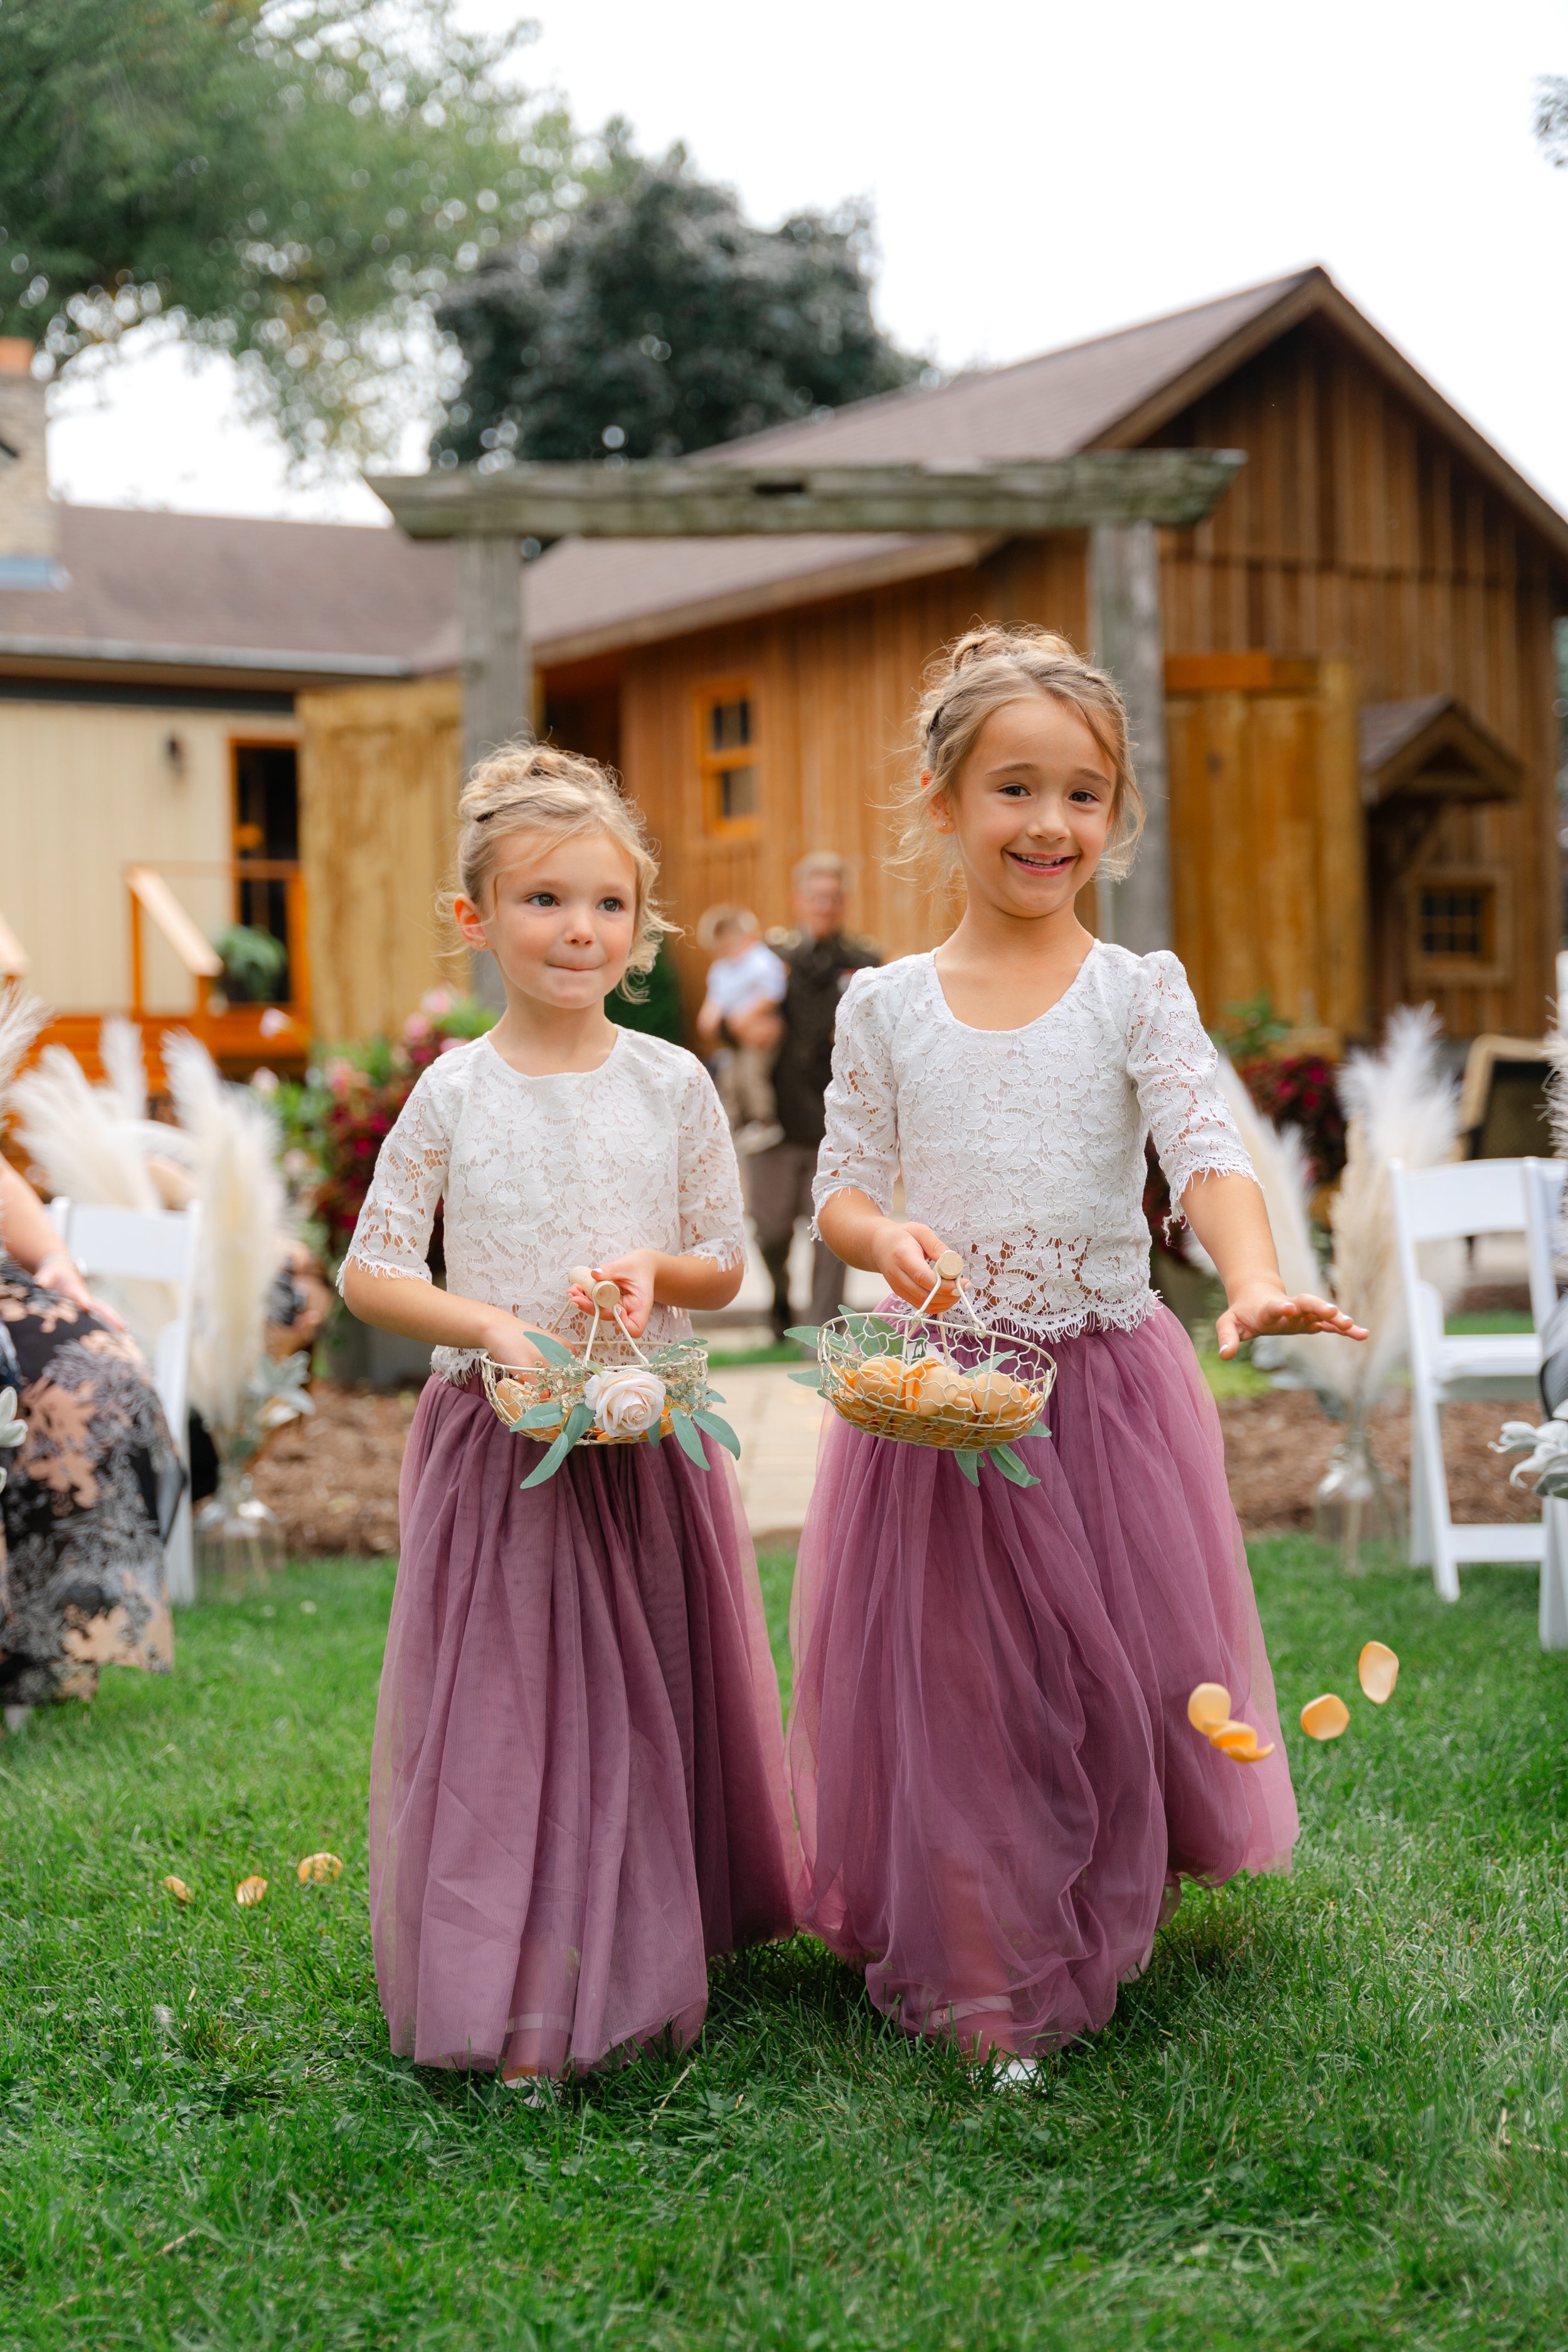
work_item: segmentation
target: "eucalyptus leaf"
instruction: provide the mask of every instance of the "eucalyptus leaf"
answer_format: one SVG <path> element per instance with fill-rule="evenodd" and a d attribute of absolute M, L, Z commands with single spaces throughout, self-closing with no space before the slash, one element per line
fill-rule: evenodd
<path fill-rule="evenodd" d="M 562 1420 L 561 1406 L 559 1400 L 544 1400 L 531 1406 L 511 1425 L 514 1429 L 530 1430 L 560 1423 Z"/>
<path fill-rule="evenodd" d="M 783 1336 L 786 1339 L 806 1346 L 816 1347 L 820 1337 L 820 1326 L 791 1327 L 785 1330 Z"/>
<path fill-rule="evenodd" d="M 574 1406 L 561 1433 L 533 1472 L 521 1483 L 521 1490 L 525 1490 L 552 1477 L 569 1451 L 593 1422 L 593 1413 L 585 1405 Z"/>
<path fill-rule="evenodd" d="M 967 1480 L 973 1486 L 978 1486 L 981 1455 L 976 1450 L 964 1448 L 952 1450 L 952 1458 Z"/>
<path fill-rule="evenodd" d="M 530 1328 L 527 1335 L 534 1348 L 549 1362 L 563 1366 L 575 1366 L 577 1360 L 570 1349 L 552 1334 Z"/>
<path fill-rule="evenodd" d="M 1023 1434 L 1029 1437 L 1037 1436 L 1048 1437 L 1052 1434 L 1049 1426 L 1042 1418 L 1030 1426 Z"/>
<path fill-rule="evenodd" d="M 815 1390 L 820 1390 L 822 1374 L 820 1367 L 814 1367 L 786 1374 L 789 1380 L 798 1384 L 805 1385 Z"/>
<path fill-rule="evenodd" d="M 740 1440 L 732 1428 L 722 1417 L 700 1407 L 694 1412 L 692 1418 L 696 1423 L 712 1436 L 738 1460 L 741 1454 Z"/>
<path fill-rule="evenodd" d="M 727 1402 L 725 1398 L 710 1385 L 705 1391 L 703 1401 L 705 1404 L 710 1405 Z"/>
<path fill-rule="evenodd" d="M 990 1458 L 999 1471 L 1013 1484 L 1021 1487 L 1029 1487 L 1040 1484 L 1038 1478 L 1026 1468 L 1012 1451 L 1010 1445 L 1004 1444 L 991 1450 Z"/>
<path fill-rule="evenodd" d="M 690 1415 L 678 1409 L 671 1412 L 672 1426 L 675 1436 L 682 1448 L 696 1465 L 706 1471 L 710 1468 L 697 1427 Z"/>

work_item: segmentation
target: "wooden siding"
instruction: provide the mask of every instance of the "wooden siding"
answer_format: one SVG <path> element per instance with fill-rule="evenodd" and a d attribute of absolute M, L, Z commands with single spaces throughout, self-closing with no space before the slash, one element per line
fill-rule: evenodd
<path fill-rule="evenodd" d="M 229 860 L 233 854 L 232 744 L 236 740 L 292 742 L 294 725 L 283 718 L 5 698 L 0 701 L 0 804 L 5 814 L 0 862 L 0 911 L 29 956 L 26 986 L 62 1014 L 125 1009 L 130 1003 L 132 982 L 127 865 Z M 148 926 L 147 1004 L 160 1013 L 184 1017 L 193 1004 L 191 981 L 158 935 Z M 226 881 L 179 876 L 171 886 L 205 935 L 234 919 L 234 890 Z M 165 749 L 171 736 L 183 747 L 183 767 L 171 762 Z"/>
<path fill-rule="evenodd" d="M 458 978 L 435 903 L 453 860 L 459 775 L 460 700 L 457 679 L 443 677 L 405 686 L 353 688 L 300 695 L 301 862 L 307 884 L 316 1034 L 328 1042 L 395 1030 L 429 988 Z"/>
<path fill-rule="evenodd" d="M 1301 1042 L 1336 1047 L 1365 1026 L 1365 851 L 1355 739 L 1354 679 L 1351 664 L 1248 656 L 1168 657 L 1166 668 L 1175 941 L 1206 1020 L 1266 991 Z"/>
<path fill-rule="evenodd" d="M 1193 530 L 1166 534 L 1163 570 L 1164 630 L 1168 655 L 1262 651 L 1277 655 L 1318 655 L 1354 664 L 1359 700 L 1374 703 L 1442 692 L 1455 696 L 1522 761 L 1526 779 L 1520 801 L 1448 809 L 1436 851 L 1448 866 L 1503 871 L 1510 877 L 1513 930 L 1510 977 L 1485 986 L 1445 986 L 1433 992 L 1447 1026 L 1458 1035 L 1490 1030 L 1538 1034 L 1544 1024 L 1560 927 L 1555 772 L 1559 758 L 1551 623 L 1568 601 L 1540 541 L 1449 444 L 1326 323 L 1306 321 L 1186 410 L 1157 436 L 1163 443 L 1246 447 L 1249 465 L 1211 520 Z M 1393 968 L 1390 930 L 1402 919 L 1374 863 L 1372 1021 L 1386 1010 Z"/>
<path fill-rule="evenodd" d="M 930 946 L 949 927 L 922 887 L 888 869 L 895 824 L 889 808 L 905 769 L 909 717 L 931 656 L 975 618 L 1045 620 L 1080 642 L 1085 623 L 1083 535 L 1067 534 L 1048 541 L 1014 541 L 977 567 L 679 639 L 626 656 L 621 681 L 620 741 L 625 783 L 645 810 L 662 853 L 664 901 L 685 934 L 675 947 L 689 1011 L 700 999 L 705 959 L 695 946 L 696 920 L 705 907 L 721 899 L 752 907 L 765 928 L 791 921 L 789 871 L 807 850 L 830 849 L 848 858 L 857 879 L 850 924 L 893 957 Z M 710 683 L 741 677 L 754 684 L 761 824 L 752 840 L 715 835 L 705 824 L 694 715 L 698 695 Z"/>

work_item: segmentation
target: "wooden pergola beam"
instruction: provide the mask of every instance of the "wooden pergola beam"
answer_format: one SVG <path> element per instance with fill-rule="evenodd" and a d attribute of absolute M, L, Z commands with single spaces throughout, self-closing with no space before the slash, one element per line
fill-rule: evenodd
<path fill-rule="evenodd" d="M 1170 527 L 1189 527 L 1206 517 L 1246 461 L 1242 452 L 1160 448 L 1094 453 L 1062 459 L 989 463 L 964 468 L 899 465 L 747 467 L 657 461 L 573 464 L 519 463 L 489 472 L 465 467 L 415 476 L 367 478 L 400 525 L 414 538 L 701 537 L 945 531 L 1027 533 L 1142 521 Z"/>
<path fill-rule="evenodd" d="M 963 467 L 908 465 L 752 466 L 653 461 L 510 465 L 366 478 L 405 530 L 415 539 L 456 540 L 462 650 L 464 768 L 532 730 L 532 692 L 522 581 L 522 543 L 568 537 L 653 538 L 960 532 L 1019 536 L 1080 528 L 1089 533 L 1089 633 L 1095 656 L 1116 677 L 1127 703 L 1148 817 L 1140 856 L 1131 876 L 1099 891 L 1101 932 L 1140 953 L 1173 944 L 1157 529 L 1193 527 L 1212 511 L 1247 460 L 1244 451 L 1153 448 L 1089 453 L 1062 459 L 989 462 Z M 492 995 L 499 982 L 479 957 L 475 983 Z"/>

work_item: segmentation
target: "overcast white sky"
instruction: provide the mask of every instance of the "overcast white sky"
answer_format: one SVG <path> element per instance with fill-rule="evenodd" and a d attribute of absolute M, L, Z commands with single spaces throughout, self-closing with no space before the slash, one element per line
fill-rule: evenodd
<path fill-rule="evenodd" d="M 891 333 L 948 366 L 1021 356 L 1317 261 L 1499 445 L 1568 509 L 1568 171 L 1551 170 L 1531 133 L 1536 78 L 1568 71 L 1568 0 L 1323 0 L 1307 10 L 1275 0 L 1106 0 L 1069 8 L 1057 0 L 802 0 L 765 8 L 731 0 L 544 0 L 528 79 L 557 88 L 585 128 L 622 112 L 646 147 L 683 138 L 704 173 L 731 182 L 759 220 L 862 194 L 874 204 L 882 257 L 878 307 Z M 238 418 L 225 369 L 163 352 L 119 366 L 93 388 L 58 388 L 52 450 L 56 484 L 75 500 L 378 520 L 384 512 L 362 485 L 290 488 L 276 445 Z M 513 15 L 510 0 L 467 0 L 470 18 L 494 26 Z"/>

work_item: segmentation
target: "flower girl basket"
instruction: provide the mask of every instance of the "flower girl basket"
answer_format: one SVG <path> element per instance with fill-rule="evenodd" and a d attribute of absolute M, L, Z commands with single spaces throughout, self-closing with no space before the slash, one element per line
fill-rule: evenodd
<path fill-rule="evenodd" d="M 795 1329 L 788 1336 L 816 1347 L 817 1366 L 791 1377 L 819 1389 L 838 1414 L 857 1427 L 899 1442 L 950 1450 L 966 1477 L 977 1486 L 981 1465 L 989 1463 L 1013 1483 L 1024 1487 L 1039 1483 L 1012 1451 L 1013 1441 L 1028 1434 L 1050 1434 L 1041 1416 L 1056 1378 L 1056 1361 L 1043 1348 L 995 1332 L 980 1316 L 962 1277 L 962 1258 L 950 1250 L 934 1262 L 938 1279 L 919 1309 L 873 1315 L 845 1312 L 823 1325 Z M 967 1320 L 962 1326 L 927 1311 L 943 1282 L 954 1282 Z"/>
<path fill-rule="evenodd" d="M 705 1431 L 738 1458 L 741 1447 L 732 1428 L 710 1407 L 724 1401 L 709 1385 L 707 1348 L 696 1339 L 678 1339 L 644 1350 L 626 1327 L 615 1282 L 595 1279 L 588 1267 L 574 1267 L 568 1278 L 593 1300 L 593 1322 L 580 1350 L 553 1332 L 531 1334 L 543 1363 L 509 1367 L 482 1353 L 479 1363 L 485 1392 L 494 1411 L 509 1431 L 549 1444 L 546 1455 L 521 1483 L 525 1489 L 552 1477 L 574 1444 L 657 1444 L 670 1435 L 700 1468 L 709 1468 L 700 1433 Z"/>

